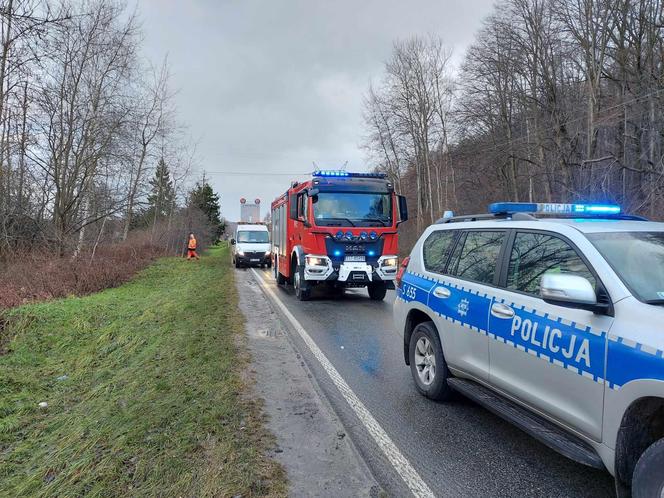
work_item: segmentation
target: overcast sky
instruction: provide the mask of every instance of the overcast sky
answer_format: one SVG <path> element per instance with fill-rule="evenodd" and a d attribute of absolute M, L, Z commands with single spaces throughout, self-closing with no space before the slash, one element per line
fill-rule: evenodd
<path fill-rule="evenodd" d="M 383 64 L 390 56 L 393 41 L 416 35 L 437 34 L 454 49 L 457 62 L 492 7 L 492 0 L 137 0 L 144 28 L 146 55 L 156 63 L 168 54 L 179 117 L 198 144 L 199 167 L 206 171 L 214 189 L 222 196 L 222 215 L 233 221 L 239 219 L 239 198 L 262 199 L 262 217 L 272 200 L 287 189 L 289 182 L 299 174 L 313 171 L 313 161 L 321 168 L 337 168 L 347 162 L 349 171 L 365 171 L 370 167 L 360 146 L 365 131 L 362 120 L 362 98 L 370 80 L 380 78 Z"/>

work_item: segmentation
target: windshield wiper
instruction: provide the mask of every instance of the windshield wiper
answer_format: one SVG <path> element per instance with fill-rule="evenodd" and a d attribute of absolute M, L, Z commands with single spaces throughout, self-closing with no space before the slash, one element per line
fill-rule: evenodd
<path fill-rule="evenodd" d="M 647 304 L 654 305 L 664 305 L 664 299 L 651 299 L 653 300 L 649 300 L 643 301 Z"/>
<path fill-rule="evenodd" d="M 384 220 L 376 218 L 365 218 L 361 220 L 365 222 L 376 222 L 381 223 L 382 226 L 388 226 L 388 222 Z"/>
<path fill-rule="evenodd" d="M 331 217 L 327 218 L 321 219 L 318 221 L 337 220 L 341 220 L 347 222 L 348 222 L 349 225 L 355 227 L 356 225 L 349 219 L 341 217 Z"/>

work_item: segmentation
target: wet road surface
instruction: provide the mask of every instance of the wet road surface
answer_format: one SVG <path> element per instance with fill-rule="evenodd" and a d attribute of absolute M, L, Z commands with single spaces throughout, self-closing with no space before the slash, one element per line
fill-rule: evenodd
<path fill-rule="evenodd" d="M 414 388 L 409 368 L 404 364 L 402 340 L 392 324 L 393 291 L 389 291 L 384 302 L 370 301 L 365 290 L 348 290 L 343 297 L 335 299 L 323 293 L 315 293 L 309 302 L 297 301 L 291 288 L 276 286 L 270 270 L 258 270 L 259 275 L 303 327 L 435 495 L 443 497 L 544 497 L 613 497 L 613 481 L 608 473 L 588 468 L 566 459 L 478 405 L 462 397 L 447 403 L 437 403 L 420 396 Z M 320 389 L 330 402 L 377 480 L 390 496 L 409 496 L 409 489 L 298 334 L 290 333 L 291 339 L 313 373 Z"/>

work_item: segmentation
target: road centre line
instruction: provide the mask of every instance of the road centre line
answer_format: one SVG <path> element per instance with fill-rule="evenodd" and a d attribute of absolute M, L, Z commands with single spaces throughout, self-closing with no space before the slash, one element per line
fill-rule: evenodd
<path fill-rule="evenodd" d="M 255 277 L 261 287 L 286 317 L 321 365 L 353 411 L 413 494 L 416 498 L 425 498 L 434 497 L 433 493 L 388 435 L 361 401 L 303 327 L 269 286 L 258 272 L 252 268 Z"/>

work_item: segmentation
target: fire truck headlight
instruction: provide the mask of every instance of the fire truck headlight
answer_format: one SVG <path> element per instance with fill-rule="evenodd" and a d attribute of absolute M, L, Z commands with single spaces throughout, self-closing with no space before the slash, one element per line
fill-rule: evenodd
<path fill-rule="evenodd" d="M 342 239 L 344 236 L 344 232 L 342 231 L 338 231 L 336 234 L 336 238 L 338 239 Z"/>
<path fill-rule="evenodd" d="M 353 235 L 351 231 L 347 231 L 346 234 L 345 233 L 347 239 L 352 239 L 353 237 Z"/>
<path fill-rule="evenodd" d="M 378 237 L 377 232 L 373 231 L 371 231 L 369 235 L 371 239 L 372 240 L 376 240 Z"/>
<path fill-rule="evenodd" d="M 320 266 L 327 267 L 327 259 L 326 257 L 318 256 L 306 256 L 306 265 L 309 266 Z"/>
<path fill-rule="evenodd" d="M 368 236 L 367 232 L 366 231 L 362 231 L 364 232 L 361 232 L 360 237 L 362 240 L 366 240 Z"/>
<path fill-rule="evenodd" d="M 387 257 L 383 260 L 382 265 L 384 267 L 397 267 L 398 265 L 398 258 L 396 257 Z"/>

